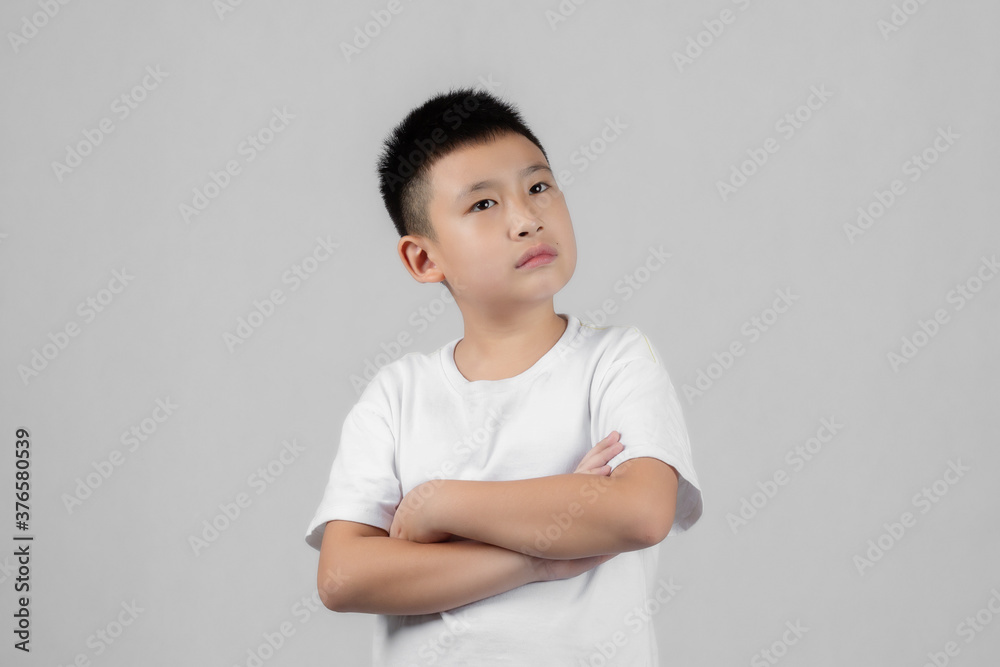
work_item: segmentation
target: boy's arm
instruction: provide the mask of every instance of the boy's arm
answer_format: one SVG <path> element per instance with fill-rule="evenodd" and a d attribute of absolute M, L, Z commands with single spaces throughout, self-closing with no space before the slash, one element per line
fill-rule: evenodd
<path fill-rule="evenodd" d="M 642 549 L 659 543 L 671 530 L 677 496 L 678 476 L 674 467 L 652 457 L 638 457 L 621 463 L 609 476 L 589 476 L 582 479 L 577 473 L 510 481 L 432 480 L 413 489 L 402 500 L 389 534 L 418 542 L 441 538 L 440 533 L 448 533 L 550 559 L 567 559 Z M 619 434 L 612 432 L 616 443 Z"/>
<path fill-rule="evenodd" d="M 612 555 L 570 560 L 551 560 L 532 557 L 497 546 L 469 540 L 422 544 L 392 537 L 380 528 L 350 521 L 334 520 L 326 524 L 321 547 L 317 584 L 320 597 L 326 607 L 335 611 L 405 615 L 434 613 L 460 606 L 533 582 L 567 578 L 584 572 L 609 559 Z"/>
<path fill-rule="evenodd" d="M 317 585 L 321 600 L 330 610 L 404 615 L 439 612 L 472 602 L 536 581 L 548 581 L 574 577 L 614 557 L 615 553 L 572 559 L 551 559 L 532 556 L 478 541 L 443 542 L 449 534 L 426 535 L 422 543 L 391 537 L 381 528 L 350 521 L 334 520 L 326 523 L 321 548 Z M 608 461 L 623 450 L 616 437 L 609 436 L 596 445 L 581 459 L 574 472 L 577 480 L 608 476 L 610 472 Z"/>

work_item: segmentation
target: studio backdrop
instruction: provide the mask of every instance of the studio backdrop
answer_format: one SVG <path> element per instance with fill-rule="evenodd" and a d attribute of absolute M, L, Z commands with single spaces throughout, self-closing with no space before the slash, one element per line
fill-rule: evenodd
<path fill-rule="evenodd" d="M 637 623 L 654 624 L 663 665 L 992 665 L 1000 651 L 1000 534 L 997 525 L 1000 232 L 997 225 L 1000 4 L 983 0 L 616 2 L 593 0 L 294 2 L 204 0 L 197 2 L 10 0 L 1 7 L 0 276 L 2 283 L 0 541 L 4 665 L 366 665 L 370 659 L 373 616 L 328 611 L 316 595 L 317 554 L 303 539 L 328 477 L 344 418 L 378 368 L 411 352 L 430 353 L 463 334 L 461 315 L 442 284 L 417 284 L 398 260 L 397 236 L 379 198 L 375 166 L 382 140 L 410 109 L 437 93 L 464 85 L 490 91 L 515 104 L 544 146 L 567 199 L 578 244 L 577 270 L 554 306 L 597 326 L 639 326 L 660 351 L 683 405 L 706 512 L 693 530 L 661 542 L 659 594 L 621 624 L 626 640 Z"/>

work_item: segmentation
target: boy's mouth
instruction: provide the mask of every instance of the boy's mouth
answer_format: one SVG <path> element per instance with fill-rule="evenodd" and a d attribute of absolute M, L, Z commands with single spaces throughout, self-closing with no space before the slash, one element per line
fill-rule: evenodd
<path fill-rule="evenodd" d="M 530 248 L 522 255 L 515 267 L 516 268 L 535 266 L 551 262 L 558 254 L 556 250 L 551 246 L 547 244 L 541 243 Z"/>

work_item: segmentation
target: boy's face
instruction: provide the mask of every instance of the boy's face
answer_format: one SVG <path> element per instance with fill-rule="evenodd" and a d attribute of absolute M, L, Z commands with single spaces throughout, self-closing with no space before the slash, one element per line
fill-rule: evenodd
<path fill-rule="evenodd" d="M 485 307 L 494 313 L 551 299 L 571 278 L 576 265 L 576 246 L 572 224 L 563 193 L 558 187 L 544 156 L 536 145 L 519 133 L 508 133 L 494 141 L 456 150 L 436 162 L 428 173 L 431 194 L 427 212 L 437 235 L 436 243 L 422 237 L 407 236 L 400 240 L 399 251 L 412 275 L 422 282 L 439 282 L 446 279 L 460 306 Z M 540 244 L 546 244 L 557 252 L 551 261 L 517 267 L 525 251 Z"/>

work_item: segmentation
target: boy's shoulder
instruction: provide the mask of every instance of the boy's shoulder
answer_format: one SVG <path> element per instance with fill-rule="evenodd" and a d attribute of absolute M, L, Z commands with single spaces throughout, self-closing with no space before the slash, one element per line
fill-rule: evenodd
<path fill-rule="evenodd" d="M 377 386 L 385 390 L 399 389 L 408 379 L 415 377 L 428 377 L 427 371 L 432 370 L 439 362 L 438 360 L 444 345 L 430 352 L 414 351 L 408 352 L 393 360 L 389 361 L 378 367 L 375 373 L 371 378 L 365 390 L 366 392 Z"/>
<path fill-rule="evenodd" d="M 650 360 L 656 362 L 660 361 L 658 350 L 645 334 L 638 326 L 630 325 L 609 325 L 599 326 L 586 322 L 581 322 L 580 333 L 581 347 L 587 346 L 594 357 L 606 363 L 614 363 L 622 361 L 641 359 Z"/>
<path fill-rule="evenodd" d="M 456 338 L 430 351 L 413 350 L 379 366 L 362 392 L 361 399 L 372 393 L 381 394 L 384 398 L 398 395 L 415 382 L 425 383 L 433 381 L 441 376 L 440 369 L 444 351 L 453 346 L 460 338 Z"/>

